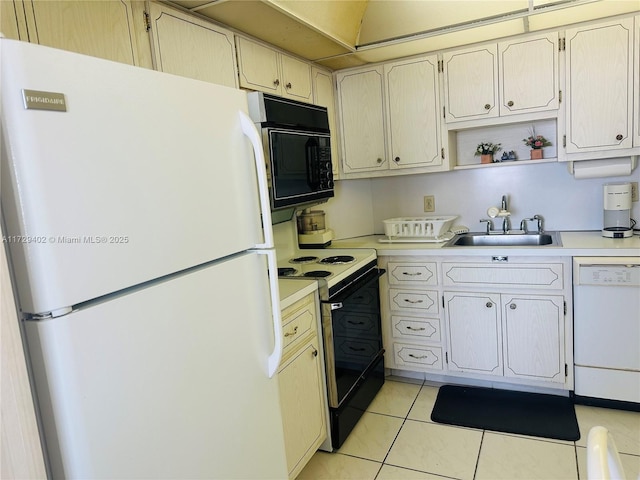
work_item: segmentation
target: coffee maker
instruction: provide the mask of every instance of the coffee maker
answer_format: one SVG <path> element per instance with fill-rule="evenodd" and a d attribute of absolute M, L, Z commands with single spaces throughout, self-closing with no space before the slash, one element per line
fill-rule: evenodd
<path fill-rule="evenodd" d="M 631 237 L 633 233 L 630 216 L 632 200 L 630 183 L 615 183 L 604 185 L 603 211 L 604 221 L 602 232 L 603 237 L 612 238 L 624 238 Z"/>

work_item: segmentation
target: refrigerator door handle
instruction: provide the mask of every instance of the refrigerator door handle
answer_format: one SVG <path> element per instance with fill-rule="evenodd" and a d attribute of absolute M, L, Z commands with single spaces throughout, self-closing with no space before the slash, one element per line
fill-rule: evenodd
<path fill-rule="evenodd" d="M 248 115 L 244 112 L 240 111 L 240 120 L 243 133 L 248 137 L 253 147 L 258 181 L 260 203 L 264 236 L 264 243 L 256 245 L 256 248 L 273 248 L 274 242 L 272 229 L 271 208 L 269 197 L 269 192 L 265 166 L 266 164 L 261 140 L 257 129 Z"/>
<path fill-rule="evenodd" d="M 282 319 L 280 307 L 280 299 L 277 274 L 273 274 L 277 271 L 277 259 L 275 250 L 272 249 L 268 250 L 253 250 L 259 254 L 267 255 L 269 274 L 270 294 L 271 298 L 272 316 L 274 329 L 274 347 L 273 351 L 268 358 L 268 375 L 271 379 L 278 370 L 282 358 L 283 348 L 283 332 Z"/>

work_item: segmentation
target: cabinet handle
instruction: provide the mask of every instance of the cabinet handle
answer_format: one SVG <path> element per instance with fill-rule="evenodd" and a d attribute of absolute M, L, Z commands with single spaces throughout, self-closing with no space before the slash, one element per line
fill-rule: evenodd
<path fill-rule="evenodd" d="M 289 82 L 284 86 L 288 89 L 291 89 L 292 88 L 292 84 Z"/>
<path fill-rule="evenodd" d="M 409 354 L 409 358 L 410 357 L 417 359 L 423 359 L 427 358 L 427 355 L 418 356 L 413 354 Z"/>
<path fill-rule="evenodd" d="M 487 302 L 486 305 L 487 308 L 492 308 L 493 304 L 492 302 Z"/>
<path fill-rule="evenodd" d="M 377 158 L 377 160 L 376 160 L 378 164 L 381 164 L 382 162 L 382 158 Z"/>
<path fill-rule="evenodd" d="M 360 348 L 356 348 L 351 346 L 349 346 L 349 349 L 353 351 L 359 351 L 357 352 L 365 351 L 365 348 L 361 347 Z"/>
<path fill-rule="evenodd" d="M 312 348 L 312 355 L 313 357 L 317 357 L 318 354 L 318 350 L 313 347 Z"/>
<path fill-rule="evenodd" d="M 510 107 L 514 106 L 514 102 L 512 101 L 508 101 L 507 105 Z"/>
<path fill-rule="evenodd" d="M 279 86 L 280 82 L 279 83 L 279 79 L 275 79 L 273 83 L 275 87 Z"/>
<path fill-rule="evenodd" d="M 413 331 L 423 331 L 426 329 L 423 327 L 416 328 L 411 326 L 407 326 L 406 328 Z"/>
<path fill-rule="evenodd" d="M 400 157 L 395 157 L 394 160 L 396 163 L 400 162 Z"/>
<path fill-rule="evenodd" d="M 616 137 L 616 141 L 617 140 L 619 141 L 623 139 L 623 135 L 622 134 L 618 134 Z"/>
<path fill-rule="evenodd" d="M 491 105 L 489 104 L 485 104 L 484 107 L 485 110 L 489 110 L 491 107 Z"/>
<path fill-rule="evenodd" d="M 518 306 L 514 303 L 511 303 L 509 308 L 512 310 L 515 310 L 517 307 Z"/>
<path fill-rule="evenodd" d="M 416 304 L 421 303 L 424 301 L 422 300 L 414 300 L 406 299 L 405 297 L 404 301 L 408 303 Z"/>
<path fill-rule="evenodd" d="M 356 322 L 349 320 L 347 323 L 354 325 L 364 325 L 364 321 L 363 323 L 362 321 Z"/>
<path fill-rule="evenodd" d="M 420 272 L 411 273 L 409 272 L 402 272 L 403 275 L 410 276 L 419 276 L 423 274 Z"/>
<path fill-rule="evenodd" d="M 293 331 L 294 332 L 288 332 L 283 335 L 286 337 L 288 337 L 296 335 L 298 330 L 298 326 L 296 326 Z"/>

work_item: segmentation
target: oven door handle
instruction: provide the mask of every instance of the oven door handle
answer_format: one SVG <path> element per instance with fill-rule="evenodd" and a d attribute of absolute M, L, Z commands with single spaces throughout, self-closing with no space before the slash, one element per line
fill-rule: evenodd
<path fill-rule="evenodd" d="M 323 301 L 320 303 L 324 304 L 329 305 L 331 311 L 337 310 L 343 308 L 343 304 L 344 303 L 340 302 Z"/>

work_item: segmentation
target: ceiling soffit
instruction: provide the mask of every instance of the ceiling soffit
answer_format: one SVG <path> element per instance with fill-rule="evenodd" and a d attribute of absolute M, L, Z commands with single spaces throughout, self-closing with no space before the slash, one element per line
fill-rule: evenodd
<path fill-rule="evenodd" d="M 621 14 L 640 11 L 640 0 L 384 0 L 174 0 L 170 2 L 307 59 L 335 70 L 419 54 L 551 28 L 556 28 L 575 23 Z"/>

